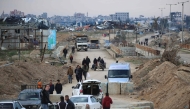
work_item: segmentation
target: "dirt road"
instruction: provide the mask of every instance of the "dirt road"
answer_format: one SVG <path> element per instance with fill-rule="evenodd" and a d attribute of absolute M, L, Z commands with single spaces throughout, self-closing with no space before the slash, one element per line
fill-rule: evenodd
<path fill-rule="evenodd" d="M 106 63 L 106 67 L 108 68 L 111 63 L 115 62 L 115 60 L 103 49 L 89 49 L 87 52 L 83 51 L 76 52 L 73 57 L 74 57 L 74 61 L 75 61 L 81 65 L 82 63 L 83 58 L 87 58 L 85 57 L 88 56 L 90 58 L 91 62 L 89 66 L 91 67 L 92 65 L 92 61 L 93 63 L 94 58 L 98 58 L 99 56 L 104 59 L 104 60 Z M 89 79 L 96 79 L 101 81 L 102 82 L 107 82 L 107 81 L 104 77 L 105 74 L 106 76 L 107 72 L 108 69 L 105 69 L 104 71 L 97 69 L 97 71 L 92 70 L 90 69 L 88 73 L 90 74 L 90 78 L 86 78 Z M 75 80 L 75 76 L 72 84 L 69 84 L 69 83 L 63 86 L 63 89 L 64 95 L 67 94 L 71 96 L 72 89 L 71 87 L 76 85 L 77 83 L 76 78 Z"/>

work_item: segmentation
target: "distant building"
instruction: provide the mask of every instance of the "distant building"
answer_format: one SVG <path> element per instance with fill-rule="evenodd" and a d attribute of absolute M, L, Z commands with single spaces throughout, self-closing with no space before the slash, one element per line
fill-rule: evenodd
<path fill-rule="evenodd" d="M 181 12 L 172 12 L 170 13 L 172 21 L 175 20 L 181 20 L 182 16 Z"/>
<path fill-rule="evenodd" d="M 83 21 L 85 18 L 85 14 L 81 13 L 75 13 L 74 16 L 77 22 L 78 21 Z"/>
<path fill-rule="evenodd" d="M 117 20 L 123 21 L 123 22 L 128 20 L 129 18 L 129 13 L 127 12 L 117 12 L 116 14 Z"/>
<path fill-rule="evenodd" d="M 117 20 L 116 14 L 110 14 L 111 19 L 113 20 Z"/>
<path fill-rule="evenodd" d="M 10 16 L 11 16 L 24 17 L 24 12 L 19 11 L 15 9 L 14 11 L 10 11 Z"/>
<path fill-rule="evenodd" d="M 116 12 L 115 14 L 111 14 L 110 16 L 112 20 L 119 20 L 124 22 L 128 20 L 129 20 L 129 13 L 127 12 Z"/>
<path fill-rule="evenodd" d="M 0 17 L 1 18 L 9 17 L 9 14 L 5 14 L 4 11 L 3 12 Z"/>
<path fill-rule="evenodd" d="M 26 17 L 29 18 L 36 18 L 36 15 L 32 14 L 27 14 Z"/>
<path fill-rule="evenodd" d="M 41 16 L 42 18 L 47 19 L 47 13 L 45 11 Z"/>

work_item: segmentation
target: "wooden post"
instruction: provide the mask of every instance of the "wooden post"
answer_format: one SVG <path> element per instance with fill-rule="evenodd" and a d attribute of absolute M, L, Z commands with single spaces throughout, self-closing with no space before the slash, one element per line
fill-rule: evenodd
<path fill-rule="evenodd" d="M 42 55 L 41 62 L 43 61 L 44 56 L 46 48 L 46 44 L 45 43 L 44 51 Z"/>

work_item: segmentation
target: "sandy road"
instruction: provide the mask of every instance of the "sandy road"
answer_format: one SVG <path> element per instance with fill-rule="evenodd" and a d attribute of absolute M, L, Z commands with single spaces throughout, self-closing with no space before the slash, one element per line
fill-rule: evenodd
<path fill-rule="evenodd" d="M 106 61 L 106 66 L 107 68 L 103 71 L 99 69 L 96 70 L 98 71 L 96 71 L 89 69 L 89 72 L 88 72 L 90 75 L 90 77 L 86 79 L 96 79 L 102 82 L 107 82 L 107 81 L 104 77 L 104 75 L 107 75 L 107 71 L 110 64 L 115 62 L 115 60 L 108 54 L 106 50 L 102 49 L 90 49 L 86 52 L 87 51 L 80 51 L 75 53 L 73 57 L 74 57 L 74 61 L 75 61 L 81 65 L 82 63 L 83 57 L 84 59 L 87 55 L 90 58 L 91 62 L 89 66 L 91 67 L 92 65 L 92 61 L 93 63 L 94 58 L 98 58 L 99 56 L 104 59 L 105 63 Z M 71 96 L 72 92 L 72 88 L 71 87 L 76 85 L 77 83 L 76 78 L 75 80 L 75 76 L 72 84 L 69 84 L 69 83 L 63 86 L 63 93 L 64 95 L 67 94 Z"/>

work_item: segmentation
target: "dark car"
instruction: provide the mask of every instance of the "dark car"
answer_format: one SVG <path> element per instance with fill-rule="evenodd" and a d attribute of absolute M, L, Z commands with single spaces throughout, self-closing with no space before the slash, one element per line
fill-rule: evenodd
<path fill-rule="evenodd" d="M 100 48 L 99 45 L 95 43 L 91 43 L 89 47 L 91 49 L 99 49 Z"/>
<path fill-rule="evenodd" d="M 39 109 L 39 108 L 41 105 L 41 100 L 40 93 L 42 89 L 23 89 L 25 90 L 21 91 L 18 97 L 18 100 L 16 101 L 18 101 L 27 109 Z"/>

